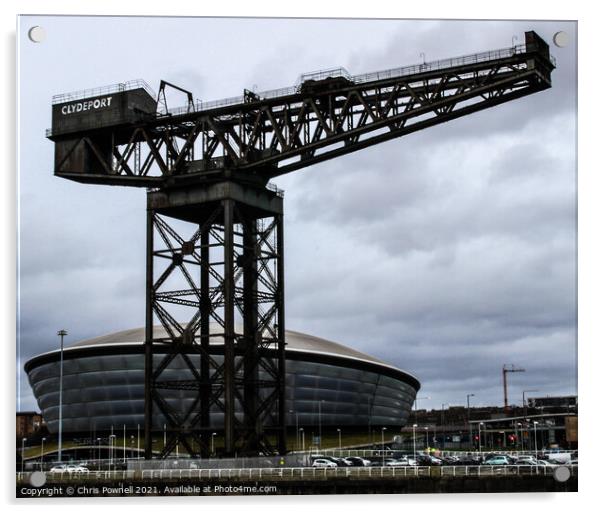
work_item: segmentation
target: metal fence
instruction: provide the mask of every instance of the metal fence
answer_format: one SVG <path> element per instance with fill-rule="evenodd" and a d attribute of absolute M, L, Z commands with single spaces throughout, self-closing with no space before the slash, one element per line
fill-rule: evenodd
<path fill-rule="evenodd" d="M 205 480 L 218 479 L 255 481 L 259 480 L 284 481 L 307 480 L 322 480 L 334 478 L 365 479 L 401 479 L 443 477 L 451 478 L 507 476 L 553 476 L 556 466 L 506 465 L 497 466 L 491 465 L 477 465 L 473 466 L 444 466 L 440 467 L 420 466 L 388 467 L 347 467 L 325 468 L 306 467 L 223 469 L 175 469 L 104 471 L 72 473 L 46 473 L 47 483 L 97 481 L 138 481 L 147 482 L 155 480 L 163 481 L 174 480 Z M 30 472 L 17 473 L 17 484 L 29 483 Z M 577 465 L 564 465 L 569 469 L 571 477 L 576 476 L 578 471 Z"/>

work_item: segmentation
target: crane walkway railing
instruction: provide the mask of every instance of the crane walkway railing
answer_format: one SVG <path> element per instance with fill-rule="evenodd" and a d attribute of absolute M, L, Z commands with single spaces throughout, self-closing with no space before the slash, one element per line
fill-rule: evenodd
<path fill-rule="evenodd" d="M 294 86 L 254 93 L 261 99 L 271 99 L 290 95 L 298 93 L 302 84 L 305 79 L 323 79 L 336 76 L 343 76 L 356 84 L 363 84 L 375 81 L 401 77 L 422 73 L 507 58 L 526 53 L 526 44 L 501 49 L 427 62 L 357 75 L 349 75 L 344 68 L 335 68 L 331 70 L 319 71 L 301 75 Z M 244 103 L 244 96 L 238 96 L 205 102 L 198 100 L 195 104 L 196 111 L 209 110 Z M 190 113 L 190 106 L 187 105 L 169 110 L 169 114 L 174 115 Z M 556 67 L 555 58 L 550 55 L 550 62 Z"/>

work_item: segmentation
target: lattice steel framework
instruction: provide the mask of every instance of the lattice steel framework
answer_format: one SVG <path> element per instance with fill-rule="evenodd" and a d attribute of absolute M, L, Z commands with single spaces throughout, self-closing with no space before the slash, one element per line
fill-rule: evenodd
<path fill-rule="evenodd" d="M 221 200 L 193 204 L 183 217 L 176 208 L 153 208 L 153 193 L 149 193 L 147 248 L 147 312 L 146 359 L 147 376 L 146 419 L 152 419 L 154 407 L 168 420 L 167 442 L 163 448 L 162 457 L 172 454 L 178 444 L 192 455 L 207 456 L 212 425 L 210 411 L 224 419 L 224 454 L 269 454 L 285 451 L 284 357 L 283 244 L 282 214 L 255 208 L 224 194 Z M 179 404 L 170 405 L 170 399 L 177 401 L 177 390 L 197 390 L 197 395 L 182 417 Z M 182 229 L 174 227 L 174 216 L 178 223 L 194 220 L 196 230 L 189 236 L 182 236 Z M 170 364 L 177 358 L 182 359 L 187 369 L 187 376 L 180 371 L 176 377 L 170 377 Z M 151 452 L 152 422 L 145 423 L 146 450 Z M 211 341 L 216 339 L 224 344 L 223 358 L 212 351 Z M 152 328 L 157 318 L 168 336 L 158 338 Z M 157 361 L 153 359 L 157 345 L 165 346 L 167 353 Z M 237 409 L 243 410 L 240 418 L 233 413 Z M 187 288 L 176 287 L 183 282 Z"/>

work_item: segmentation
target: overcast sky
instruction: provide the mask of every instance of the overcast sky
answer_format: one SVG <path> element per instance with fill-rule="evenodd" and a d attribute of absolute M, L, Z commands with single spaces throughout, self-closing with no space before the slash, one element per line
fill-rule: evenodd
<path fill-rule="evenodd" d="M 539 389 L 535 395 L 576 394 L 576 24 L 563 22 L 534 22 L 303 20 L 21 17 L 19 38 L 20 212 L 19 368 L 32 356 L 58 347 L 57 329 L 69 330 L 68 342 L 144 325 L 145 191 L 79 184 L 53 177 L 53 144 L 43 136 L 51 124 L 51 98 L 54 94 L 143 78 L 156 89 L 161 78 L 182 86 L 204 101 L 242 94 L 243 88 L 262 90 L 292 85 L 300 73 L 343 65 L 353 74 L 417 63 L 423 52 L 427 61 L 511 46 L 523 42 L 525 30 L 536 30 L 551 46 L 558 63 L 552 89 L 279 178 L 275 183 L 285 190 L 287 328 L 334 340 L 380 358 L 415 375 L 422 383 L 419 407 L 465 404 L 468 392 L 474 405 L 502 405 L 502 364 L 516 364 L 527 371 L 509 376 L 510 402 L 519 403 L 524 389 Z M 20 409 L 38 409 L 24 374 L 19 373 Z M 35 24 L 45 27 L 48 38 L 41 45 L 29 42 L 26 31 Z M 569 34 L 569 46 L 554 48 L 551 37 L 561 29 Z"/>

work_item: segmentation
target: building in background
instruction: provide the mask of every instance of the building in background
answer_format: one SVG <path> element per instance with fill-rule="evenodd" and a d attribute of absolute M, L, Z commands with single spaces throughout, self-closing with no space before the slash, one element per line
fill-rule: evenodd
<path fill-rule="evenodd" d="M 392 426 L 403 427 L 410 419 L 411 409 L 420 384 L 414 376 L 373 357 L 337 343 L 293 331 L 286 331 L 286 368 L 287 425 L 292 428 L 299 427 L 312 428 L 316 436 L 321 428 L 361 428 L 367 433 L 370 427 Z M 63 415 L 63 432 L 72 436 L 92 436 L 125 428 L 130 434 L 144 424 L 144 329 L 132 329 L 75 343 L 64 348 Z M 29 381 L 50 433 L 58 433 L 59 364 L 60 352 L 56 350 L 32 358 L 24 365 Z M 173 390 L 168 401 L 182 413 L 194 403 L 196 391 Z M 186 379 L 183 373 L 189 372 L 179 355 L 168 369 L 174 379 Z M 219 363 L 224 349 L 223 338 L 212 337 L 211 352 Z M 219 431 L 223 425 L 223 412 L 211 411 L 211 428 Z M 154 429 L 159 433 L 167 421 L 156 408 L 153 420 Z M 198 352 L 188 355 L 194 362 L 200 358 Z M 160 337 L 163 328 L 155 327 Z M 242 408 L 238 405 L 238 414 L 242 416 Z"/>

